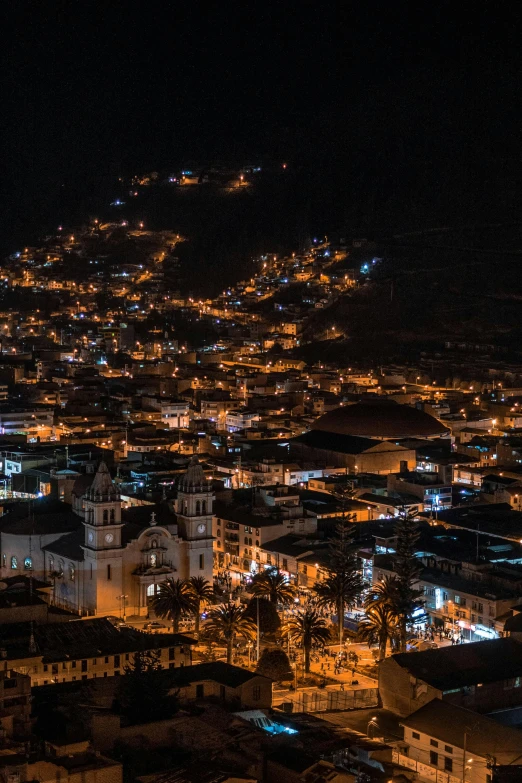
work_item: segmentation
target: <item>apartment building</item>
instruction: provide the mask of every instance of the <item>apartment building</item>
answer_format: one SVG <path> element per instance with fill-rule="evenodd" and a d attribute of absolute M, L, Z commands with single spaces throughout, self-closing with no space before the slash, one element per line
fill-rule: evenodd
<path fill-rule="evenodd" d="M 133 659 L 134 653 L 152 650 L 158 654 L 162 666 L 166 669 L 192 665 L 192 648 L 196 642 L 184 634 L 157 633 L 153 634 L 138 631 L 132 628 L 116 628 L 106 617 L 35 626 L 29 622 L 2 625 L 0 629 L 1 646 L 0 653 L 9 669 L 29 676 L 33 686 L 120 675 Z"/>

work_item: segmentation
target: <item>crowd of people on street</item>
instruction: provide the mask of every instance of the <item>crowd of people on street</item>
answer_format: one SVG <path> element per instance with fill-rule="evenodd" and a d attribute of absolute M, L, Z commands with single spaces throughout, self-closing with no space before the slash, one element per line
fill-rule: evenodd
<path fill-rule="evenodd" d="M 437 638 L 441 643 L 444 639 L 450 641 L 452 646 L 464 643 L 466 641 L 460 629 L 457 631 L 451 628 L 439 628 L 427 626 L 424 629 L 420 630 L 416 633 L 416 637 L 422 640 L 434 642 Z"/>

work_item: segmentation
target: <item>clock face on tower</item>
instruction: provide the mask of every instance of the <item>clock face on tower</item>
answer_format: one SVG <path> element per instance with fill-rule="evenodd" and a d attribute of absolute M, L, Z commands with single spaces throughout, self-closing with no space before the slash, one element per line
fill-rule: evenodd
<path fill-rule="evenodd" d="M 94 539 L 94 535 L 93 531 L 90 531 L 88 534 L 88 540 L 91 544 L 92 543 Z"/>
<path fill-rule="evenodd" d="M 197 531 L 200 535 L 201 534 L 205 533 L 206 529 L 206 525 L 202 523 L 197 526 Z"/>
<path fill-rule="evenodd" d="M 111 544 L 112 543 L 114 539 L 114 535 L 111 533 L 107 533 L 105 536 L 105 541 L 107 544 Z"/>

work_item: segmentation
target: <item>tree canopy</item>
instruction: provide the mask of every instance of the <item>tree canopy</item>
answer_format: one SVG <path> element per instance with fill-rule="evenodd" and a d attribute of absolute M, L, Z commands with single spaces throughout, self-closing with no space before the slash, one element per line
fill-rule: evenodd
<path fill-rule="evenodd" d="M 263 675 L 271 678 L 276 681 L 280 681 L 292 679 L 293 673 L 289 659 L 285 651 L 280 647 L 264 648 L 257 665 L 256 672 Z"/>
<path fill-rule="evenodd" d="M 130 724 L 142 723 L 169 718 L 177 712 L 179 705 L 177 694 L 171 694 L 166 674 L 161 665 L 160 657 L 156 652 L 137 652 L 130 663 L 124 667 L 124 673 L 120 678 L 115 703 L 117 710 L 127 719 Z"/>

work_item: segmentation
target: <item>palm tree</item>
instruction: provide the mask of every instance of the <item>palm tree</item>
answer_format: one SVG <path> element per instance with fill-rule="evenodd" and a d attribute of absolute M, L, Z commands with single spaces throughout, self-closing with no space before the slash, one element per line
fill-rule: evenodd
<path fill-rule="evenodd" d="M 329 547 L 330 551 L 328 574 L 324 587 L 320 587 L 317 591 L 320 605 L 325 606 L 335 606 L 338 617 L 338 632 L 339 642 L 342 646 L 344 629 L 344 616 L 345 606 L 354 603 L 356 598 L 361 594 L 364 584 L 358 565 L 358 560 L 354 551 L 354 541 L 356 530 L 353 524 L 354 516 L 346 513 L 344 511 L 336 526 L 334 534 L 331 538 Z M 345 500 L 344 492 L 342 496 L 343 509 Z"/>
<path fill-rule="evenodd" d="M 292 640 L 300 641 L 303 647 L 304 653 L 304 663 L 305 673 L 310 673 L 310 653 L 314 643 L 325 644 L 330 638 L 330 633 L 326 623 L 317 610 L 309 605 L 298 611 L 290 617 L 282 630 L 282 634 L 287 636 Z"/>
<path fill-rule="evenodd" d="M 412 623 L 415 611 L 423 605 L 422 597 L 423 591 L 418 587 L 422 564 L 417 555 L 420 535 L 415 511 L 408 512 L 404 510 L 398 517 L 395 527 L 396 540 L 394 560 L 394 569 L 397 580 L 397 597 L 396 601 L 398 622 L 400 632 L 399 647 L 401 652 L 406 652 L 407 632 L 407 626 Z"/>
<path fill-rule="evenodd" d="M 394 575 L 387 575 L 378 582 L 371 585 L 364 603 L 366 609 L 379 605 L 387 606 L 396 611 L 398 594 L 398 578 Z"/>
<path fill-rule="evenodd" d="M 377 643 L 379 650 L 379 655 L 378 660 L 381 661 L 386 657 L 386 650 L 389 643 L 393 646 L 397 643 L 399 634 L 397 616 L 391 608 L 384 604 L 377 604 L 367 609 L 366 618 L 359 624 L 358 631 L 358 638 L 362 641 L 367 641 L 369 647 Z"/>
<path fill-rule="evenodd" d="M 230 602 L 221 604 L 210 611 L 209 618 L 204 627 L 205 633 L 212 635 L 221 640 L 225 641 L 227 650 L 227 663 L 232 664 L 233 648 L 236 637 L 241 637 L 250 641 L 254 640 L 256 636 L 256 626 L 254 622 L 244 616 L 245 612 L 244 609 Z"/>
<path fill-rule="evenodd" d="M 192 576 L 189 581 L 192 592 L 194 596 L 195 606 L 194 605 L 195 627 L 195 634 L 199 636 L 201 607 L 210 602 L 214 594 L 213 588 L 207 579 L 201 576 Z"/>
<path fill-rule="evenodd" d="M 152 600 L 151 605 L 156 615 L 161 618 L 168 618 L 172 621 L 174 634 L 179 632 L 179 625 L 181 617 L 193 614 L 195 610 L 196 600 L 189 581 L 170 578 L 160 584 L 157 595 Z"/>
<path fill-rule="evenodd" d="M 256 575 L 252 581 L 252 592 L 254 596 L 259 597 L 268 598 L 274 604 L 288 605 L 294 602 L 295 594 L 295 589 L 293 585 L 288 582 L 287 577 L 282 574 L 277 568 L 271 568 L 264 571 Z"/>
<path fill-rule="evenodd" d="M 357 571 L 347 572 L 340 571 L 336 573 L 330 572 L 326 579 L 322 582 L 316 583 L 314 587 L 317 605 L 321 607 L 334 608 L 338 618 L 338 639 L 342 640 L 344 625 L 344 617 L 345 607 L 355 603 L 363 588 L 362 578 Z"/>

